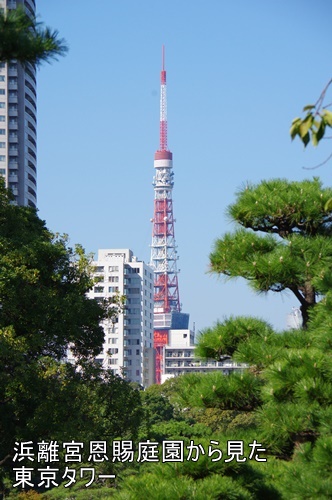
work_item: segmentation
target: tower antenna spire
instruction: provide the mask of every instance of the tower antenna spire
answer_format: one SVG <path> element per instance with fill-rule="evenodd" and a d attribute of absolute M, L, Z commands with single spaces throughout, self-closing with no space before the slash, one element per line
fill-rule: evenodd
<path fill-rule="evenodd" d="M 168 151 L 167 138 L 167 102 L 166 81 L 165 58 L 165 48 L 163 44 L 162 49 L 162 67 L 160 79 L 160 84 L 161 88 L 160 93 L 160 146 L 159 151 Z"/>
<path fill-rule="evenodd" d="M 165 69 L 165 48 L 163 44 L 162 46 L 162 71 L 166 70 Z"/>

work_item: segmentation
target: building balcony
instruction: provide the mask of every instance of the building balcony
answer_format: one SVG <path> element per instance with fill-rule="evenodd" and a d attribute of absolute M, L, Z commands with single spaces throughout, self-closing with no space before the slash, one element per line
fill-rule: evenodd
<path fill-rule="evenodd" d="M 36 182 L 32 182 L 32 181 L 28 179 L 27 181 L 27 185 L 30 187 L 34 190 L 36 190 Z"/>
<path fill-rule="evenodd" d="M 18 130 L 18 124 L 17 120 L 9 120 L 8 125 L 9 130 Z"/>
<path fill-rule="evenodd" d="M 28 159 L 34 163 L 36 162 L 36 156 L 34 156 L 29 153 L 28 154 Z"/>
<path fill-rule="evenodd" d="M 14 67 L 9 67 L 8 70 L 8 77 L 14 77 L 18 75 L 17 67 L 16 66 Z"/>

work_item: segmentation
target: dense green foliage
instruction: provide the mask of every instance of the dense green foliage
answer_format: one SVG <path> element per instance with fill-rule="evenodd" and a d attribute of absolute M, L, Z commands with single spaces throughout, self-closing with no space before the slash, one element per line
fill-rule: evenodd
<path fill-rule="evenodd" d="M 49 61 L 65 54 L 68 49 L 64 40 L 58 38 L 58 32 L 47 27 L 44 27 L 33 18 L 26 13 L 24 8 L 20 6 L 16 9 L 9 10 L 5 13 L 0 13 L 0 61 L 7 61 L 15 59 L 24 64 L 26 62 L 37 65 L 45 61 Z"/>
<path fill-rule="evenodd" d="M 93 284 L 89 271 L 89 262 L 81 247 L 76 247 L 74 250 L 68 247 L 66 238 L 52 235 L 33 210 L 25 207 L 18 207 L 9 203 L 4 188 L 0 186 L 0 264 L 1 270 L 0 293 L 1 312 L 0 317 L 0 328 L 13 327 L 16 338 L 25 343 L 24 349 L 30 360 L 43 355 L 62 359 L 69 343 L 77 356 L 95 355 L 99 353 L 104 338 L 103 329 L 99 324 L 106 314 L 96 301 L 88 300 L 86 293 Z"/>
<path fill-rule="evenodd" d="M 90 273 L 89 259 L 80 246 L 73 250 L 68 245 L 67 238 L 52 235 L 33 209 L 11 205 L 10 196 L 1 182 L 0 189 L 0 407 L 0 479 L 11 475 L 15 441 L 50 441 L 107 439 L 119 436 L 136 436 L 142 412 L 139 392 L 123 380 L 95 365 L 94 357 L 101 351 L 104 335 L 100 320 L 118 313 L 120 305 L 118 299 L 102 304 L 87 298 L 86 293 L 93 285 Z M 63 362 L 69 343 L 76 356 L 76 366 Z"/>

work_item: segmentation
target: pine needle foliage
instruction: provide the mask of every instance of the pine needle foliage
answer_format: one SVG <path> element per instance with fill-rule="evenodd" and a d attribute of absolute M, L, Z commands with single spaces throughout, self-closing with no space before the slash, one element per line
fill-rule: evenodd
<path fill-rule="evenodd" d="M 259 185 L 247 185 L 237 193 L 236 202 L 228 207 L 228 213 L 232 220 L 237 221 L 242 227 L 266 233 L 275 234 L 283 238 L 293 233 L 312 236 L 319 234 L 331 234 L 332 212 L 326 210 L 326 205 L 332 194 L 332 188 L 323 188 L 322 183 L 317 177 L 312 180 L 294 181 L 293 182 L 283 179 L 264 180 Z"/>
<path fill-rule="evenodd" d="M 228 213 L 232 220 L 242 227 L 231 233 L 227 233 L 215 242 L 214 249 L 210 256 L 211 271 L 229 278 L 244 277 L 252 287 L 257 293 L 291 291 L 300 303 L 304 328 L 308 323 L 310 310 L 316 303 L 319 296 L 324 290 L 324 279 L 332 268 L 332 213 L 327 203 L 332 194 L 331 188 L 324 188 L 319 180 L 316 178 L 311 181 L 291 182 L 281 179 L 263 181 L 259 185 L 247 186 L 237 194 L 237 201 L 229 207 Z"/>
<path fill-rule="evenodd" d="M 260 393 L 261 381 L 252 374 L 248 372 L 226 376 L 219 372 L 203 374 L 197 373 L 187 374 L 181 377 L 178 387 L 179 394 L 179 398 L 183 407 L 213 407 L 223 409 L 249 411 L 260 404 Z"/>
<path fill-rule="evenodd" d="M 267 322 L 251 317 L 231 317 L 225 318 L 222 322 L 218 321 L 213 327 L 204 329 L 199 332 L 198 341 L 198 345 L 195 352 L 197 356 L 205 358 L 212 358 L 219 360 L 226 356 L 232 356 L 237 349 L 240 343 L 245 342 L 254 337 L 267 338 L 274 334 L 272 327 Z"/>
<path fill-rule="evenodd" d="M 22 63 L 30 63 L 35 65 L 39 65 L 44 62 L 48 62 L 66 54 L 68 48 L 64 39 L 59 38 L 58 32 L 47 27 L 43 27 L 41 23 L 37 22 L 36 18 L 26 13 L 23 7 L 20 6 L 16 9 L 9 10 L 0 14 L 0 61 L 7 62 L 14 59 Z"/>

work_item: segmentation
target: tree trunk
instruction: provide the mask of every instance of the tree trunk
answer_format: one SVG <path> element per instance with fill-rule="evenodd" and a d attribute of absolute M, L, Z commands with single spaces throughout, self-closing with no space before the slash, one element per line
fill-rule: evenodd
<path fill-rule="evenodd" d="M 301 310 L 303 321 L 302 327 L 306 330 L 309 319 L 309 312 L 310 308 L 314 306 L 316 303 L 316 295 L 315 290 L 311 283 L 312 282 L 306 282 L 304 288 L 304 296 L 305 302 L 303 302 L 300 308 Z"/>

